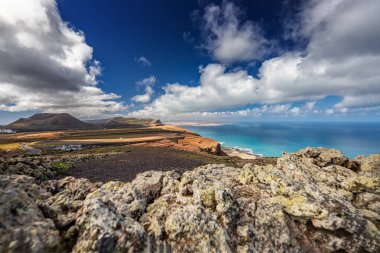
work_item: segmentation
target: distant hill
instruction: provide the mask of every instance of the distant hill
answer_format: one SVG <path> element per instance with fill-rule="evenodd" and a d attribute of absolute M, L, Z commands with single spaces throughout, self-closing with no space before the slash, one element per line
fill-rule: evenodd
<path fill-rule="evenodd" d="M 39 113 L 27 118 L 21 118 L 5 127 L 15 130 L 28 131 L 42 131 L 63 130 L 91 129 L 96 127 L 92 124 L 86 123 L 78 119 L 67 113 L 60 113 L 56 114 L 50 113 Z"/>
<path fill-rule="evenodd" d="M 123 117 L 116 117 L 107 119 L 103 119 L 91 120 L 85 122 L 78 119 L 67 113 L 60 113 L 56 114 L 50 113 L 39 113 L 27 118 L 21 118 L 16 121 L 12 123 L 2 127 L 3 128 L 15 130 L 20 131 L 43 131 L 66 130 L 100 129 L 104 128 L 108 129 L 117 128 L 141 128 L 155 126 L 159 126 L 163 125 L 160 120 L 150 119 L 129 118 Z"/>
<path fill-rule="evenodd" d="M 90 123 L 102 128 L 139 128 L 155 126 L 159 126 L 163 125 L 160 120 L 151 119 L 133 118 L 119 117 L 116 117 L 107 119 L 89 120 L 85 122 Z"/>

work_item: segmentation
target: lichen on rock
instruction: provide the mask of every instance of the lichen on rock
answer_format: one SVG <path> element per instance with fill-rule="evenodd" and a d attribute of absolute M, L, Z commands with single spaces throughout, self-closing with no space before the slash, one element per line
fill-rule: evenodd
<path fill-rule="evenodd" d="M 380 162 L 377 156 L 359 157 L 351 161 L 337 150 L 321 148 L 307 148 L 292 154 L 284 154 L 275 165 L 261 166 L 250 164 L 237 168 L 220 165 L 206 165 L 180 175 L 175 172 L 150 171 L 140 174 L 131 182 L 108 182 L 104 184 L 94 184 L 84 179 L 67 178 L 39 183 L 30 177 L 19 175 L 0 175 L 0 236 L 0 251 L 15 252 L 204 252 L 380 252 L 380 197 L 379 174 Z"/>
<path fill-rule="evenodd" d="M 50 252 L 59 251 L 61 248 L 59 232 L 51 219 L 44 217 L 35 200 L 46 200 L 50 195 L 34 183 L 34 179 L 28 176 L 4 175 L 0 177 L 0 252 Z"/>

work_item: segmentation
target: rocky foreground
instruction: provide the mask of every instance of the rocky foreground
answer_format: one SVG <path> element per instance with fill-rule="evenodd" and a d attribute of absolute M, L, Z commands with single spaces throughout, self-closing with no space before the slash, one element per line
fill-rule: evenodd
<path fill-rule="evenodd" d="M 221 165 L 207 165 L 185 173 L 181 176 L 174 172 L 149 171 L 139 175 L 131 183 L 111 182 L 103 184 L 91 183 L 87 180 L 68 177 L 61 180 L 40 181 L 25 175 L 17 175 L 6 169 L 12 165 L 3 163 L 0 178 L 0 252 L 284 252 L 380 252 L 380 154 L 350 161 L 337 150 L 307 148 L 293 154 L 285 154 L 278 160 L 277 165 L 259 166 L 247 165 L 242 168 L 234 168 Z"/>

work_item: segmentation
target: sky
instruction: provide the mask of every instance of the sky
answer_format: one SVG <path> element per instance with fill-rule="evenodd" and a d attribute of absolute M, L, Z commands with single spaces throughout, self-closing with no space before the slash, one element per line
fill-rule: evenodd
<path fill-rule="evenodd" d="M 202 0 L 187 1 L 169 0 L 112 0 L 0 0 L 0 124 L 6 124 L 20 117 L 26 117 L 39 112 L 67 112 L 83 119 L 118 116 L 158 118 L 169 121 L 180 120 L 211 121 L 306 120 L 380 120 L 380 11 L 380 1 L 376 0 L 224 0 L 220 1 Z"/>

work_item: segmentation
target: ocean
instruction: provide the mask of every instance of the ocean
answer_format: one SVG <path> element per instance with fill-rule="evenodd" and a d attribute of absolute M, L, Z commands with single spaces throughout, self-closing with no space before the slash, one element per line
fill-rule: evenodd
<path fill-rule="evenodd" d="M 380 122 L 278 122 L 261 122 L 259 123 L 237 123 L 220 125 L 190 126 L 182 126 L 205 137 L 211 138 L 220 142 L 224 147 L 233 147 L 248 151 L 254 154 L 259 154 L 265 156 L 280 156 L 282 151 L 293 152 L 308 146 L 315 147 L 337 148 L 350 158 L 354 158 L 358 155 L 366 155 L 380 153 Z"/>

